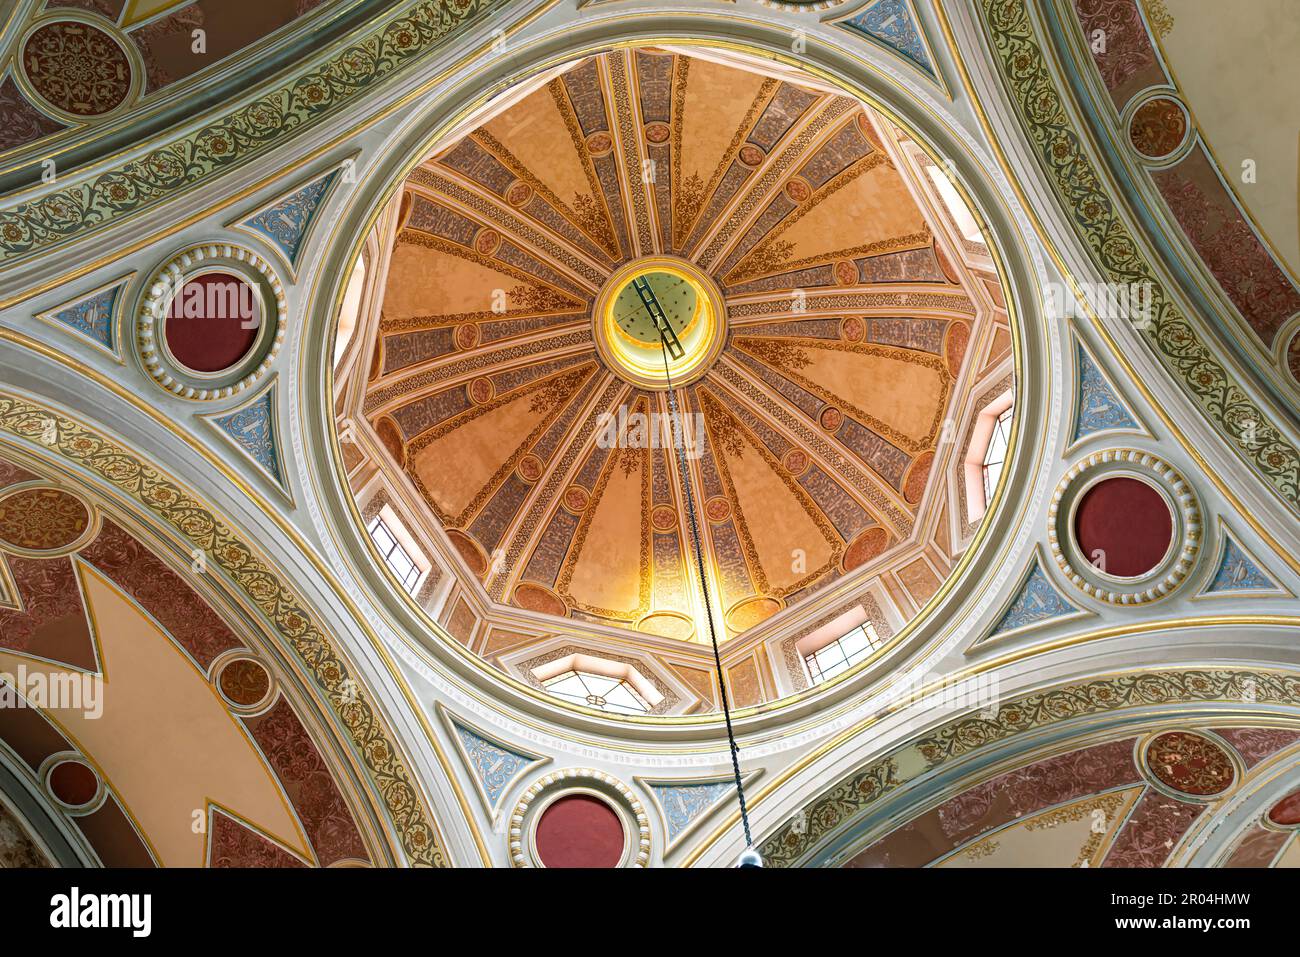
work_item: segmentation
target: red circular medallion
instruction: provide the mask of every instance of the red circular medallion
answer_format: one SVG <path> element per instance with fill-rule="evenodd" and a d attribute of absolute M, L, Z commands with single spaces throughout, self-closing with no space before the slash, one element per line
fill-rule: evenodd
<path fill-rule="evenodd" d="M 1195 733 L 1178 731 L 1160 734 L 1150 742 L 1145 753 L 1145 763 L 1150 774 L 1166 786 L 1184 794 L 1205 797 L 1221 794 L 1232 785 L 1236 774 L 1233 762 L 1223 747 L 1206 737 Z"/>
<path fill-rule="evenodd" d="M 547 868 L 612 868 L 617 866 L 623 855 L 625 842 L 623 826 L 618 814 L 604 801 L 588 795 L 575 794 L 561 797 L 543 811 L 536 828 L 535 843 L 538 856 Z"/>
<path fill-rule="evenodd" d="M 1296 790 L 1279 801 L 1268 811 L 1268 817 L 1274 824 L 1285 827 L 1300 825 L 1300 790 Z"/>
<path fill-rule="evenodd" d="M 88 804 L 93 800 L 99 789 L 98 779 L 94 771 L 86 764 L 77 760 L 66 760 L 54 766 L 49 775 L 49 787 L 54 796 L 65 805 L 75 808 Z"/>
<path fill-rule="evenodd" d="M 187 281 L 171 302 L 165 325 L 166 344 L 173 358 L 188 369 L 203 373 L 216 373 L 229 369 L 247 356 L 254 346 L 264 317 L 254 287 L 242 278 L 227 272 L 210 272 Z"/>
<path fill-rule="evenodd" d="M 1157 567 L 1166 556 L 1173 537 L 1173 518 L 1166 501 L 1155 488 L 1140 480 L 1126 477 L 1104 479 L 1087 491 L 1079 502 L 1074 519 L 1076 541 L 1085 559 L 1106 574 L 1122 577 L 1140 576 Z"/>

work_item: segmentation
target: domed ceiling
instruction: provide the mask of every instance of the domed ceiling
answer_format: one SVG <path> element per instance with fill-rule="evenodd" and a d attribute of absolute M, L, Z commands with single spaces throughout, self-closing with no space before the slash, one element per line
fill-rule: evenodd
<path fill-rule="evenodd" d="M 362 411 L 388 456 L 493 601 L 546 615 L 677 639 L 706 640 L 682 482 L 672 453 L 662 355 L 652 328 L 636 329 L 632 280 L 645 275 L 682 333 L 684 357 L 671 363 L 684 425 L 691 495 L 699 508 L 713 603 L 734 638 L 914 538 L 948 415 L 959 405 L 959 379 L 979 310 L 938 241 L 899 162 L 899 134 L 859 102 L 796 76 L 774 76 L 708 55 L 639 48 L 590 57 L 513 94 L 489 118 L 438 151 L 410 175 L 393 216 L 385 280 Z"/>

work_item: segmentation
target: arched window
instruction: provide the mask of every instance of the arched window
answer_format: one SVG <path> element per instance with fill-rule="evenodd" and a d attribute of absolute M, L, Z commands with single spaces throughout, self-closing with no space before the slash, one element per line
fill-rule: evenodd
<path fill-rule="evenodd" d="M 982 469 L 986 503 L 990 501 L 995 490 L 1007 455 L 1012 411 L 1010 406 L 997 416 L 989 444 L 983 459 Z"/>
<path fill-rule="evenodd" d="M 545 689 L 555 696 L 601 710 L 622 714 L 646 714 L 651 708 L 627 680 L 575 670 L 566 672 L 544 682 Z"/>
<path fill-rule="evenodd" d="M 358 321 L 361 303 L 361 299 L 365 284 L 366 269 L 365 254 L 357 259 L 348 282 L 340 310 L 333 360 L 336 369 L 351 342 Z"/>
<path fill-rule="evenodd" d="M 990 402 L 978 413 L 964 459 L 967 520 L 971 524 L 982 518 L 995 491 L 1009 450 L 1009 438 L 1014 411 L 1013 394 L 1009 389 Z"/>

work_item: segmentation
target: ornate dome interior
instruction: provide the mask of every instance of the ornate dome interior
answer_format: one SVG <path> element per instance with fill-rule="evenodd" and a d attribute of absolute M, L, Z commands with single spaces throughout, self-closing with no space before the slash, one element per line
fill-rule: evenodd
<path fill-rule="evenodd" d="M 808 675 L 793 645 L 827 623 L 869 624 L 882 646 L 926 604 L 953 567 L 985 504 L 967 501 L 965 462 L 977 393 L 1010 391 L 1011 335 L 991 254 L 956 192 L 940 194 L 930 156 L 880 113 L 805 74 L 716 50 L 639 47 L 594 55 L 519 84 L 471 117 L 410 174 L 371 237 L 368 286 L 337 383 L 348 468 L 362 513 L 381 499 L 456 588 L 446 593 L 457 639 L 527 681 L 557 650 L 637 659 L 673 713 L 710 707 L 708 635 L 658 338 L 631 291 L 636 275 L 650 275 L 682 334 L 684 355 L 670 360 L 715 622 L 725 643 L 732 701 L 754 705 L 806 686 Z"/>

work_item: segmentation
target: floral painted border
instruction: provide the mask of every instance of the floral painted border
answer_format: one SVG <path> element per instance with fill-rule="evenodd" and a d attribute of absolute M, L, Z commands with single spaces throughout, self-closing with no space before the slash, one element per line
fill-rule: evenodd
<path fill-rule="evenodd" d="M 980 0 L 979 7 L 1007 88 L 1020 111 L 1024 127 L 1077 230 L 1106 278 L 1115 283 L 1149 283 L 1152 291 L 1150 324 L 1142 332 L 1162 363 L 1185 387 L 1205 415 L 1293 510 L 1300 511 L 1300 451 L 1275 426 L 1208 347 L 1166 291 L 1122 219 L 1073 126 L 1036 35 L 1026 0 Z"/>
<path fill-rule="evenodd" d="M 346 663 L 300 601 L 234 531 L 182 487 L 109 440 L 73 420 L 16 397 L 0 394 L 0 432 L 38 443 L 95 474 L 141 504 L 209 558 L 258 607 L 297 655 L 350 735 L 376 793 L 381 796 L 412 865 L 437 867 L 450 866 L 437 831 L 397 748 L 385 730 L 361 683 L 350 676 Z"/>
<path fill-rule="evenodd" d="M 798 831 L 792 821 L 764 841 L 760 850 L 766 867 L 794 867 L 803 863 L 803 858 L 885 795 L 949 762 L 986 746 L 1066 720 L 1115 712 L 1121 709 L 1212 702 L 1294 706 L 1300 699 L 1300 675 L 1269 671 L 1231 670 L 1171 670 L 1137 672 L 1059 687 L 1022 696 L 1000 706 L 994 716 L 976 715 L 954 720 L 872 762 L 836 784 L 807 806 Z"/>
<path fill-rule="evenodd" d="M 199 130 L 103 173 L 0 212 L 0 262 L 11 262 L 39 253 L 157 204 L 270 150 L 286 136 L 294 135 L 355 100 L 361 93 L 422 57 L 499 0 L 422 0 L 338 52 L 332 59 Z"/>

